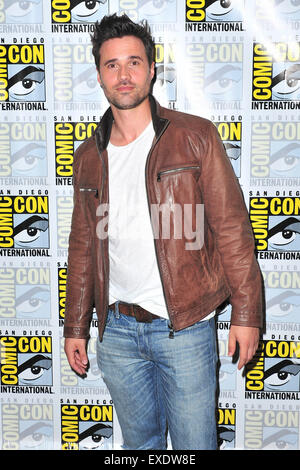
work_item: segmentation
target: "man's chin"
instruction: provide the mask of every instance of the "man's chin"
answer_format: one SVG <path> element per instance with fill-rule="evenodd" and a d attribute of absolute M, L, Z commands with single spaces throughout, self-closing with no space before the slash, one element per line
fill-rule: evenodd
<path fill-rule="evenodd" d="M 126 110 L 133 109 L 140 105 L 148 96 L 148 94 L 142 97 L 137 97 L 134 99 L 126 98 L 125 96 L 123 100 L 117 100 L 113 99 L 109 100 L 110 104 L 114 105 L 117 109 L 122 110 Z"/>

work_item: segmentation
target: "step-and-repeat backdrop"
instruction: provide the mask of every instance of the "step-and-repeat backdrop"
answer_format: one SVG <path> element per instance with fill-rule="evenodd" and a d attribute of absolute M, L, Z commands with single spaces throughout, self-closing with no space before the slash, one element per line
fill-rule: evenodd
<path fill-rule="evenodd" d="M 120 449 L 121 435 L 113 403 L 96 366 L 97 319 L 94 315 L 88 348 L 90 369 L 86 378 L 80 378 L 70 369 L 63 351 L 63 329 L 65 305 L 68 239 L 72 209 L 72 167 L 74 151 L 93 131 L 108 105 L 97 82 L 90 41 L 93 23 L 109 13 L 125 11 L 134 21 L 149 20 L 156 45 L 157 79 L 153 93 L 164 106 L 210 118 L 217 127 L 243 192 L 256 239 L 258 258 L 265 282 L 266 314 L 266 329 L 256 357 L 241 374 L 227 354 L 230 306 L 222 306 L 217 322 L 220 359 L 218 413 L 220 449 L 299 449 L 300 347 L 300 285 L 299 260 L 300 240 L 299 191 L 300 169 L 300 2 L 293 0 L 103 0 L 96 1 L 64 0 L 0 0 L 0 7 L 0 319 L 1 388 L 0 415 L 0 449 L 59 449 L 63 450 L 100 449 Z"/>

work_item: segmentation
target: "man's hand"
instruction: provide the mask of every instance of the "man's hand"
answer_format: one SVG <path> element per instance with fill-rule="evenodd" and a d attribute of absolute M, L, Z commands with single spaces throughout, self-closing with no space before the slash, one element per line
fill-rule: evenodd
<path fill-rule="evenodd" d="M 246 327 L 231 325 L 229 335 L 228 355 L 233 356 L 235 352 L 236 348 L 236 343 L 240 344 L 239 345 L 239 358 L 238 369 L 241 369 L 245 364 L 251 360 L 255 353 L 258 347 L 259 341 L 259 335 L 260 331 L 259 328 L 251 327 Z"/>
<path fill-rule="evenodd" d="M 88 359 L 86 351 L 86 347 L 87 341 L 86 339 L 76 338 L 65 338 L 65 352 L 70 365 L 72 369 L 80 375 L 85 375 L 88 364 Z"/>

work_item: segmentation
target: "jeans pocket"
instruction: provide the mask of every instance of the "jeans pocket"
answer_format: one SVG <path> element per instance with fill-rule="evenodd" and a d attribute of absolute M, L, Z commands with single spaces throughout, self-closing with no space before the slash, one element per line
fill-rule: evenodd
<path fill-rule="evenodd" d="M 122 327 L 126 328 L 126 327 L 131 325 L 133 320 L 136 321 L 135 318 L 119 313 L 119 314 L 120 315 L 116 316 L 115 312 L 109 309 L 106 323 L 106 327 Z"/>

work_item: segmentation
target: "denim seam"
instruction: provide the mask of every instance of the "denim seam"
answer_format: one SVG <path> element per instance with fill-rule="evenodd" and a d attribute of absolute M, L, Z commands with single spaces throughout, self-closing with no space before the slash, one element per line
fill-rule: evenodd
<path fill-rule="evenodd" d="M 155 400 L 156 406 L 156 417 L 158 425 L 158 427 L 160 431 L 161 449 L 165 449 L 165 442 L 164 431 L 161 426 L 160 414 L 159 405 L 158 407 L 159 399 L 158 380 L 160 380 L 159 376 L 158 369 L 157 365 L 155 363 L 155 373 L 156 375 L 155 388 L 156 402 Z M 162 396 L 162 401 L 164 402 L 164 400 L 163 393 Z M 165 408 L 165 403 L 162 404 Z"/>

